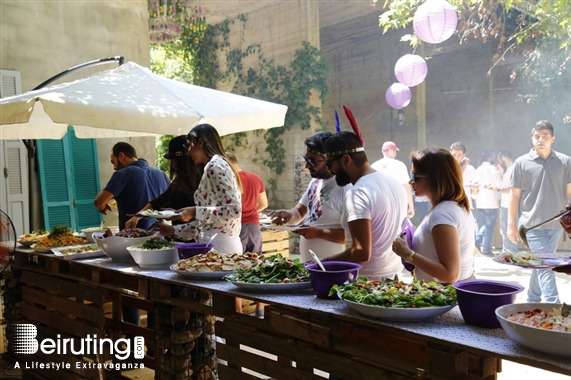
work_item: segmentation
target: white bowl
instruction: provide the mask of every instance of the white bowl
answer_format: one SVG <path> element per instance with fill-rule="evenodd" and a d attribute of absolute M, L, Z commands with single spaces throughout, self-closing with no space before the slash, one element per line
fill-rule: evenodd
<path fill-rule="evenodd" d="M 502 327 L 510 338 L 521 344 L 530 348 L 547 354 L 571 358 L 571 350 L 565 348 L 571 347 L 571 332 L 553 331 L 525 325 L 510 321 L 506 318 L 510 315 L 518 312 L 529 311 L 537 308 L 546 310 L 550 310 L 554 308 L 560 308 L 562 304 L 540 303 L 522 303 L 518 304 L 510 304 L 498 307 L 495 311 L 496 316 Z"/>
<path fill-rule="evenodd" d="M 177 249 L 175 248 L 170 248 L 150 250 L 142 250 L 135 246 L 130 246 L 126 249 L 140 268 L 147 269 L 156 269 L 167 268 L 179 261 Z"/>
<path fill-rule="evenodd" d="M 348 300 L 344 300 L 348 306 L 359 313 L 369 317 L 388 321 L 401 322 L 413 322 L 426 320 L 443 314 L 455 307 L 455 305 L 433 307 L 413 308 L 402 308 L 386 307 L 363 304 Z"/>
<path fill-rule="evenodd" d="M 117 233 L 119 231 L 118 227 L 108 227 L 104 228 L 98 227 L 93 227 L 89 228 L 83 229 L 81 231 L 85 236 L 89 243 L 95 243 L 94 239 L 93 238 L 93 233 L 105 233 L 110 228 L 113 233 Z"/>
<path fill-rule="evenodd" d="M 115 262 L 129 263 L 133 263 L 133 259 L 131 255 L 127 250 L 128 246 L 143 244 L 154 236 L 150 236 L 133 238 L 127 238 L 118 236 L 104 237 L 102 233 L 93 233 L 94 241 L 103 252 Z"/>

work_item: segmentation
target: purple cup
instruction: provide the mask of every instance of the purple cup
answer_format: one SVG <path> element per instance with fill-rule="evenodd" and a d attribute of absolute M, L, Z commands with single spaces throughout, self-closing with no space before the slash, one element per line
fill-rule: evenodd
<path fill-rule="evenodd" d="M 517 294 L 525 289 L 521 286 L 511 283 L 489 280 L 464 280 L 451 285 L 456 290 L 458 303 L 460 310 L 465 322 L 475 326 L 487 328 L 499 328 L 500 324 L 496 317 L 495 312 L 496 308 L 504 305 L 513 303 Z"/>
<path fill-rule="evenodd" d="M 340 261 L 327 261 L 322 263 L 326 270 L 327 271 L 322 271 L 316 263 L 305 266 L 310 273 L 311 283 L 316 296 L 323 299 L 339 299 L 336 294 L 329 297 L 329 291 L 333 285 L 341 285 L 347 281 L 353 282 L 357 279 L 359 270 L 363 266 L 357 263 Z"/>
<path fill-rule="evenodd" d="M 178 253 L 179 259 L 186 259 L 194 256 L 200 254 L 204 254 L 208 252 L 217 245 L 214 243 L 209 244 L 205 242 L 193 242 L 191 243 L 186 243 L 174 245 Z"/>

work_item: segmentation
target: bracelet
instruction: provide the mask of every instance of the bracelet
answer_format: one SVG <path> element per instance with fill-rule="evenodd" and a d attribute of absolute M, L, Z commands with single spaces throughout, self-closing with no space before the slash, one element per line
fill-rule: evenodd
<path fill-rule="evenodd" d="M 411 252 L 405 259 L 407 262 L 412 263 L 414 257 L 417 253 L 415 251 L 411 251 Z"/>

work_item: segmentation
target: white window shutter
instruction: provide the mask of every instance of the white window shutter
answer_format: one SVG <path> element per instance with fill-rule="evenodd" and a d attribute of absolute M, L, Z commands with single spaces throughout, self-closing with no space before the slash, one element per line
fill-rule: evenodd
<path fill-rule="evenodd" d="M 7 70 L 0 70 L 1 87 L 0 88 L 0 98 L 2 98 L 20 94 L 21 92 L 21 80 L 19 71 Z"/>
<path fill-rule="evenodd" d="M 21 141 L 17 140 L 0 140 L 1 151 L 0 158 L 0 168 L 2 169 L 0 187 L 0 209 L 4 210 L 10 217 L 15 225 L 17 234 L 19 235 L 29 232 L 29 195 L 27 161 L 27 150 Z M 21 94 L 21 80 L 19 71 L 7 70 L 0 70 L 0 97 L 6 97 Z"/>

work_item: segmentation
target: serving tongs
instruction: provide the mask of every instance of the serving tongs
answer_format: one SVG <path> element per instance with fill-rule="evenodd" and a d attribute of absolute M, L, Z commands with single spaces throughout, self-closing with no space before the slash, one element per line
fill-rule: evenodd
<path fill-rule="evenodd" d="M 519 226 L 518 230 L 521 241 L 523 242 L 526 247 L 530 248 L 526 237 L 526 233 L 531 230 L 535 229 L 548 223 L 552 221 L 568 214 L 571 213 L 571 210 L 564 210 L 558 214 L 536 225 L 527 228 L 522 225 Z"/>
<path fill-rule="evenodd" d="M 317 263 L 321 270 L 325 272 L 326 270 L 324 266 L 319 258 L 315 252 L 310 249 L 309 248 L 309 253 L 310 253 L 314 261 Z"/>

